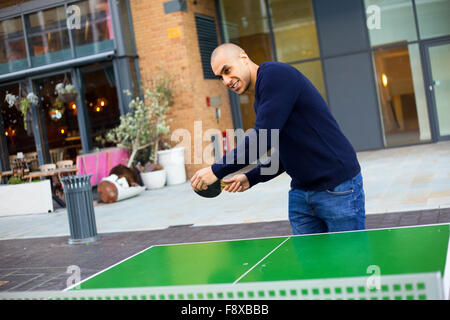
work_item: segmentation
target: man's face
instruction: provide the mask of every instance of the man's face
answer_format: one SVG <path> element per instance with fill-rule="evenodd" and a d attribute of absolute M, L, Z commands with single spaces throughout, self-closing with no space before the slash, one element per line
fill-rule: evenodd
<path fill-rule="evenodd" d="M 247 55 L 243 51 L 238 57 L 230 55 L 225 52 L 220 52 L 211 62 L 211 66 L 213 71 L 217 78 L 221 79 L 224 84 L 231 90 L 238 94 L 242 94 L 246 92 L 250 85 L 251 81 L 250 70 L 248 66 L 248 59 Z"/>

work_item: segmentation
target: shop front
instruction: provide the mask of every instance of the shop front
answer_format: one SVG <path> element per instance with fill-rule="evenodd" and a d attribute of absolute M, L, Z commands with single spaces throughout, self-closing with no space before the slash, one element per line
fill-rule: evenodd
<path fill-rule="evenodd" d="M 85 0 L 81 1 L 28 1 L 18 6 L 9 6 L 0 9 L 0 129 L 2 133 L 0 141 L 1 152 L 0 171 L 10 170 L 15 158 L 20 157 L 28 160 L 33 171 L 45 164 L 54 164 L 63 160 L 72 160 L 75 164 L 77 156 L 108 146 L 101 143 L 100 137 L 108 130 L 119 124 L 121 114 L 127 113 L 129 97 L 123 91 L 130 90 L 134 96 L 139 94 L 138 78 L 135 49 L 132 36 L 128 2 L 101 0 Z"/>

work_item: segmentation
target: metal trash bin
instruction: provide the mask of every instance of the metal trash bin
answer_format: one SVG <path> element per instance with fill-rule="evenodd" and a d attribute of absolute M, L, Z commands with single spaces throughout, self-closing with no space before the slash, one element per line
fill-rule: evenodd
<path fill-rule="evenodd" d="M 97 232 L 93 202 L 92 188 L 90 182 L 91 174 L 86 175 L 77 175 L 62 177 L 61 180 L 63 184 L 68 215 L 71 238 L 68 240 L 69 244 L 82 244 L 97 241 L 99 238 Z"/>

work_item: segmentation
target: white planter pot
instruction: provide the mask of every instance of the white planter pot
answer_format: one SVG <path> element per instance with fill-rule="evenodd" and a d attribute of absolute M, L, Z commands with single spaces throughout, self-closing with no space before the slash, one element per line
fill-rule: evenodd
<path fill-rule="evenodd" d="M 158 158 L 158 163 L 166 170 L 167 176 L 167 185 L 174 185 L 184 183 L 186 179 L 185 161 L 184 152 L 185 148 L 183 147 L 171 148 L 173 149 L 159 151 L 157 154 Z"/>
<path fill-rule="evenodd" d="M 50 180 L 45 180 L 43 181 L 19 184 L 15 185 L 0 185 L 0 216 L 41 213 L 54 212 L 51 189 Z"/>
<path fill-rule="evenodd" d="M 162 188 L 166 183 L 166 170 L 158 170 L 156 171 L 146 172 L 140 173 L 141 179 L 146 189 L 155 189 Z"/>

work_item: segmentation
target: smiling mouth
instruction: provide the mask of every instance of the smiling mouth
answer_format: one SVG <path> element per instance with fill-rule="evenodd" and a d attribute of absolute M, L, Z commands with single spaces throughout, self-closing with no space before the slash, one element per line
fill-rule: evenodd
<path fill-rule="evenodd" d="M 234 84 L 230 86 L 231 89 L 235 91 L 237 90 L 238 86 L 238 85 L 240 82 L 240 80 L 236 80 L 238 81 L 234 82 Z"/>

